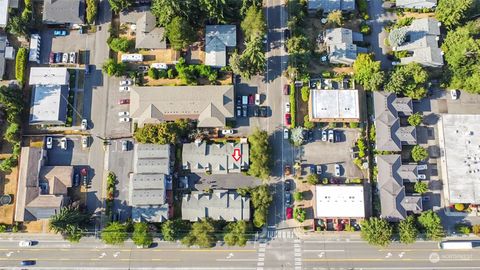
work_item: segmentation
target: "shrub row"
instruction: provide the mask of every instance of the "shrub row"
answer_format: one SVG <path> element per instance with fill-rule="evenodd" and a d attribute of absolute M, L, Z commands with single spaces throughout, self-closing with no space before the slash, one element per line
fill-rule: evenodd
<path fill-rule="evenodd" d="M 21 84 L 19 85 L 23 86 L 25 82 L 25 75 L 27 56 L 27 49 L 25 48 L 19 48 L 18 52 L 17 53 L 15 68 L 15 74 L 16 80 Z"/>

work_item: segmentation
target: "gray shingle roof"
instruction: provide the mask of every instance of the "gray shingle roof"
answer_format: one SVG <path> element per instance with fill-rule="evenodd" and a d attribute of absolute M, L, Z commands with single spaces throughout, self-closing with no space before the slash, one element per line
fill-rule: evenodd
<path fill-rule="evenodd" d="M 308 0 L 308 9 L 320 9 L 320 8 L 324 10 L 324 12 L 330 12 L 334 10 L 352 11 L 355 10 L 355 0 Z"/>
<path fill-rule="evenodd" d="M 235 47 L 237 42 L 236 39 L 236 25 L 207 25 L 205 32 L 205 64 L 210 66 L 221 67 L 226 66 L 226 51 L 227 47 Z"/>
<path fill-rule="evenodd" d="M 403 27 L 402 30 L 392 30 L 392 32 L 397 31 L 403 31 L 403 29 L 407 29 L 407 34 L 409 38 L 405 43 L 393 48 L 396 51 L 409 51 L 413 53 L 412 56 L 401 58 L 401 64 L 407 64 L 411 62 L 415 62 L 425 66 L 438 67 L 443 65 L 443 54 L 438 44 L 440 32 L 440 24 L 435 18 L 423 18 L 414 20 L 410 26 Z"/>
<path fill-rule="evenodd" d="M 359 41 L 363 40 L 363 36 L 359 33 L 353 33 L 352 30 L 344 28 L 335 28 L 331 29 L 327 29 L 325 32 L 325 45 L 328 46 L 329 60 L 332 63 L 352 65 L 356 59 L 358 50 L 357 45 L 353 44 L 354 41 Z"/>
<path fill-rule="evenodd" d="M 145 11 L 136 23 L 136 41 L 135 48 L 154 49 L 166 49 L 166 41 L 164 37 L 164 32 L 165 32 L 164 28 L 160 27 L 156 27 L 156 17 L 149 11 Z"/>
<path fill-rule="evenodd" d="M 83 24 L 84 22 L 85 4 L 83 0 L 44 0 L 43 15 L 43 23 L 48 24 L 62 24 L 66 23 L 75 24 Z"/>
<path fill-rule="evenodd" d="M 172 161 L 171 145 L 145 144 L 135 144 L 134 149 L 134 173 L 130 175 L 129 196 L 129 204 L 133 206 L 132 213 L 132 219 L 138 220 L 141 219 L 158 222 L 163 221 L 164 216 L 168 218 L 168 203 L 166 203 L 166 182 L 170 180 Z"/>
<path fill-rule="evenodd" d="M 404 219 L 407 215 L 407 211 L 411 211 L 417 213 L 422 210 L 422 201 L 417 199 L 419 196 L 406 196 L 402 177 L 400 173 L 405 176 L 408 169 L 410 169 L 410 165 L 402 168 L 401 159 L 401 155 L 378 155 L 377 158 L 378 174 L 377 178 L 378 184 L 378 189 L 380 194 L 381 212 L 381 216 L 390 221 L 399 221 Z"/>
<path fill-rule="evenodd" d="M 391 93 L 376 91 L 374 94 L 374 103 L 376 135 L 376 148 L 381 151 L 401 151 L 401 144 L 416 144 L 416 134 L 415 127 L 400 127 L 399 115 L 405 116 L 413 114 L 412 100 L 408 98 L 397 98 L 395 94 Z"/>
<path fill-rule="evenodd" d="M 211 194 L 195 191 L 190 194 L 184 194 L 182 201 L 182 219 L 186 220 L 195 221 L 208 217 L 217 220 L 233 221 L 242 220 L 249 220 L 250 216 L 250 199 L 239 195 L 239 194 L 233 191 L 223 190 L 216 190 Z"/>
<path fill-rule="evenodd" d="M 193 173 L 204 173 L 208 170 L 210 170 L 212 174 L 217 174 L 238 173 L 242 170 L 248 168 L 249 162 L 249 147 L 248 143 L 243 143 L 235 144 L 231 143 L 219 144 L 208 144 L 205 142 L 201 142 L 197 141 L 196 143 L 183 144 L 182 157 L 182 165 L 185 170 L 189 170 Z M 232 155 L 234 153 L 234 149 L 240 149 L 241 157 L 238 161 L 235 161 Z"/>
<path fill-rule="evenodd" d="M 131 100 L 130 109 L 130 115 L 141 126 L 146 123 L 169 121 L 184 118 L 198 120 L 197 127 L 224 127 L 227 119 L 234 117 L 234 89 L 232 85 L 223 85 L 219 86 L 213 85 L 207 85 L 203 86 L 173 86 L 151 87 L 132 87 L 130 95 Z"/>

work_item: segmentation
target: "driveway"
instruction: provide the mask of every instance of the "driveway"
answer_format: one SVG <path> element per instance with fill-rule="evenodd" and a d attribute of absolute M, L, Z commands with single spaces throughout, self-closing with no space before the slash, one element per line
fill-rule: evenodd
<path fill-rule="evenodd" d="M 387 33 L 386 33 L 383 28 L 387 21 L 393 21 L 397 19 L 397 17 L 395 13 L 386 12 L 382 6 L 384 0 L 370 0 L 368 6 L 368 12 L 370 16 L 369 24 L 372 29 L 371 35 L 367 37 L 367 41 L 369 41 L 371 45 L 372 51 L 375 55 L 375 59 L 378 61 L 381 61 L 382 69 L 389 69 L 392 67 L 392 63 L 387 57 L 387 53 L 389 49 L 384 43 L 385 38 L 387 37 Z"/>

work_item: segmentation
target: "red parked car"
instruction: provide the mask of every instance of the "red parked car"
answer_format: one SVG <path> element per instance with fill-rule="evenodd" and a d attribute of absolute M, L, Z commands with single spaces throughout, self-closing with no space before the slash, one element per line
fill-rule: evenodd
<path fill-rule="evenodd" d="M 285 116 L 285 125 L 291 125 L 291 115 L 290 113 L 286 113 Z"/>
<path fill-rule="evenodd" d="M 290 88 L 288 84 L 285 84 L 283 89 L 284 95 L 289 95 L 290 93 Z"/>
<path fill-rule="evenodd" d="M 292 219 L 293 217 L 293 209 L 291 207 L 287 207 L 286 210 L 286 218 L 288 219 Z"/>
<path fill-rule="evenodd" d="M 119 102 L 120 105 L 126 104 L 130 104 L 130 99 L 120 99 Z"/>
<path fill-rule="evenodd" d="M 251 93 L 248 97 L 248 104 L 250 105 L 254 104 L 254 97 Z"/>

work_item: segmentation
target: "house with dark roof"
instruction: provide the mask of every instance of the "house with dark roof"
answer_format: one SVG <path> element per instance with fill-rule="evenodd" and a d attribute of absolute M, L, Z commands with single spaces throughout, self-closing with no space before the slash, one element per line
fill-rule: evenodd
<path fill-rule="evenodd" d="M 211 218 L 215 220 L 235 221 L 244 220 L 250 220 L 250 199 L 239 195 L 236 191 L 222 190 L 215 190 L 211 193 L 205 193 L 198 191 L 192 191 L 191 194 L 184 194 L 182 201 L 182 219 L 191 221 L 193 222 L 198 221 L 204 218 Z"/>
<path fill-rule="evenodd" d="M 41 219 L 47 219 L 59 212 L 62 207 L 68 203 L 69 199 L 67 193 L 67 189 L 72 187 L 73 171 L 73 166 L 46 166 L 46 151 L 42 148 L 22 147 L 20 157 L 18 181 L 15 214 L 15 221 L 21 222 L 28 221 L 33 221 Z"/>
<path fill-rule="evenodd" d="M 133 30 L 132 33 L 135 33 L 135 48 L 140 49 L 166 49 L 167 45 L 165 35 L 165 29 L 162 27 L 157 27 L 156 17 L 152 14 L 150 10 L 140 8 L 127 12 L 122 12 L 120 15 L 120 23 L 124 24 L 129 25 L 131 30 Z"/>
<path fill-rule="evenodd" d="M 170 145 L 147 144 L 135 144 L 134 151 L 134 156 L 133 160 L 134 164 L 133 174 L 130 175 L 129 196 L 129 203 L 132 207 L 132 219 L 136 221 L 158 222 L 162 222 L 166 220 L 170 217 L 170 207 L 167 196 L 167 190 L 171 190 L 171 176 L 173 163 L 172 156 L 172 149 Z"/>
<path fill-rule="evenodd" d="M 338 64 L 353 65 L 358 53 L 364 53 L 368 52 L 366 48 L 360 47 L 353 43 L 363 41 L 363 35 L 359 33 L 346 28 L 335 28 L 331 29 L 326 29 L 324 35 L 324 43 L 327 48 L 329 63 Z"/>
<path fill-rule="evenodd" d="M 181 119 L 189 119 L 197 121 L 197 126 L 205 128 L 214 127 L 225 127 L 227 119 L 234 119 L 234 87 L 231 85 L 205 85 L 203 86 L 172 86 L 150 87 L 132 87 L 130 94 L 130 115 L 134 121 L 141 127 L 145 124 L 152 124 Z"/>
<path fill-rule="evenodd" d="M 414 182 L 418 179 L 411 179 L 412 176 L 416 175 L 416 165 L 402 165 L 401 159 L 401 155 L 377 155 L 377 160 L 378 174 L 377 178 L 380 197 L 381 211 L 381 217 L 393 222 L 397 222 L 405 219 L 408 214 L 412 213 L 419 214 L 423 209 L 421 196 L 417 195 L 406 195 L 404 182 Z M 404 177 L 410 177 L 407 179 Z"/>
<path fill-rule="evenodd" d="M 430 9 L 435 8 L 437 4 L 437 0 L 396 0 L 396 7 L 400 8 L 419 9 Z"/>
<path fill-rule="evenodd" d="M 84 24 L 85 12 L 85 0 L 44 0 L 43 13 L 43 24 Z"/>
<path fill-rule="evenodd" d="M 402 117 L 407 117 L 413 113 L 413 109 L 412 100 L 409 98 L 399 98 L 393 93 L 389 93 L 381 91 L 376 91 L 374 94 L 374 105 L 376 134 L 376 148 L 380 151 L 402 151 L 402 145 L 413 145 L 417 144 L 416 135 L 416 128 L 413 126 L 402 126 L 400 119 Z"/>
<path fill-rule="evenodd" d="M 427 67 L 440 67 L 444 65 L 443 57 L 443 53 L 439 46 L 440 28 L 441 23 L 433 18 L 423 18 L 414 20 L 411 25 L 392 30 L 389 35 L 389 40 L 393 50 L 396 51 L 408 51 L 409 56 L 401 58 L 399 64 L 404 65 L 413 62 L 420 64 Z M 394 44 L 395 42 L 391 37 L 397 36 L 399 35 L 405 35 L 404 41 L 399 44 Z"/>
<path fill-rule="evenodd" d="M 308 9 L 311 10 L 316 10 L 314 11 L 321 9 L 326 13 L 328 13 L 335 10 L 340 10 L 349 12 L 350 11 L 354 11 L 355 9 L 355 0 L 308 0 Z"/>
<path fill-rule="evenodd" d="M 237 42 L 236 35 L 236 25 L 207 25 L 205 32 L 205 65 L 216 67 L 222 67 L 226 66 L 227 60 L 227 49 L 235 47 Z"/>
<path fill-rule="evenodd" d="M 207 142 L 201 140 L 197 140 L 193 143 L 183 144 L 182 155 L 182 166 L 184 170 L 188 170 L 193 173 L 206 173 L 217 174 L 240 173 L 240 172 L 248 169 L 249 163 L 249 147 L 248 143 L 236 143 L 214 144 L 207 144 Z M 238 158 L 234 158 L 235 151 L 238 151 Z"/>

